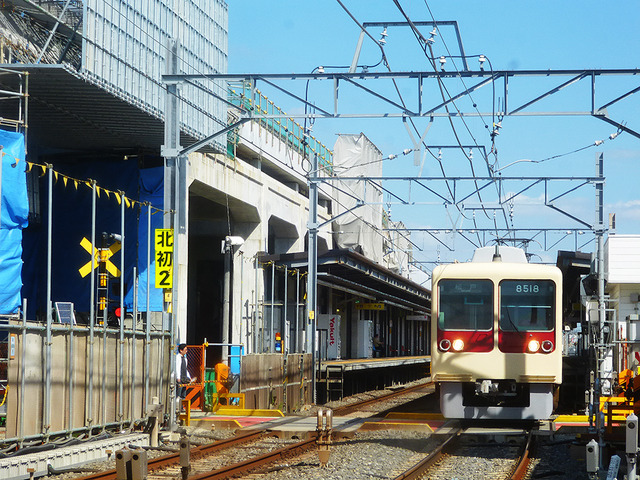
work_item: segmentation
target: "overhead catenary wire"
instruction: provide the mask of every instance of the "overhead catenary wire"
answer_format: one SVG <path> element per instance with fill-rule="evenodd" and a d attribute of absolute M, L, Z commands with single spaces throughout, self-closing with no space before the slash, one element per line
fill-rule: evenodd
<path fill-rule="evenodd" d="M 397 8 L 409 24 L 416 38 L 423 48 L 424 53 L 433 69 L 437 72 L 432 45 L 422 34 L 403 9 L 398 0 L 393 0 Z M 449 115 L 449 122 L 456 140 L 462 152 L 469 162 L 472 174 L 475 178 L 475 172 L 472 159 L 465 151 L 460 140 L 451 116 Z M 446 92 L 451 102 L 459 113 L 460 112 L 457 106 L 440 77 L 437 80 L 440 92 L 443 99 L 446 103 L 445 92 Z M 477 147 L 478 145 L 476 139 L 471 133 L 468 126 L 461 116 L 463 122 Z M 477 194 L 480 202 L 483 203 L 481 195 L 476 184 Z M 444 109 L 449 113 L 448 105 L 444 104 Z M 431 55 L 427 54 L 426 49 L 428 48 Z M 434 23 L 437 28 L 437 24 L 432 16 Z M 478 234 L 478 241 L 480 244 L 480 239 Z M 489 217 L 485 210 L 485 215 Z"/>
<path fill-rule="evenodd" d="M 388 71 L 392 71 L 384 51 L 384 44 L 376 40 L 364 27 L 347 8 L 340 0 L 336 0 L 354 22 L 364 31 L 367 36 L 373 40 L 376 45 L 380 48 L 383 56 L 383 62 Z M 393 79 L 392 81 L 397 94 L 404 108 L 406 108 L 406 105 L 396 81 Z M 415 132 L 420 136 L 419 130 L 415 124 L 413 118 L 408 118 Z M 427 151 L 433 158 L 437 160 L 437 157 L 433 154 L 424 141 L 422 143 Z M 440 161 L 439 164 L 443 177 L 447 177 L 443 164 Z M 446 184 L 452 199 L 454 197 L 453 192 L 447 181 Z"/>
<path fill-rule="evenodd" d="M 384 55 L 384 51 L 382 47 L 381 48 L 381 53 L 383 56 L 382 58 L 385 58 Z M 438 160 L 438 164 L 442 164 L 441 160 Z M 342 4 L 340 5 L 344 7 L 344 4 L 341 2 L 338 3 Z M 375 41 L 375 39 L 369 35 L 371 39 Z M 496 170 L 495 166 L 498 164 L 495 164 L 494 167 L 494 171 Z M 448 47 L 447 46 L 447 50 L 450 54 Z M 388 61 L 387 64 L 387 68 L 389 68 L 388 65 Z M 433 156 L 433 152 L 428 152 L 432 154 Z M 162 45 L 163 48 L 166 48 L 164 47 L 166 46 Z M 485 125 L 486 127 L 486 123 L 485 121 Z M 112 7 L 114 6 L 112 5 L 111 5 Z M 186 62 L 185 62 L 185 63 L 189 64 Z M 428 3 L 427 6 L 428 8 Z M 326 67 L 329 68 L 331 67 Z M 466 157 L 466 152 L 465 155 Z M 129 19 L 128 21 L 130 21 Z M 160 43 L 159 41 L 158 43 Z M 276 160 L 278 160 L 277 158 Z M 534 161 L 533 163 L 535 163 Z M 426 5 L 426 2 L 425 3 Z M 145 33 L 146 35 L 146 32 Z M 446 47 L 446 44 L 445 45 Z"/>
<path fill-rule="evenodd" d="M 373 66 L 379 65 L 382 61 L 390 72 L 391 70 L 388 61 L 384 52 L 383 45 L 375 40 L 366 30 L 363 25 L 358 22 L 355 18 L 348 10 L 340 0 L 337 1 L 342 7 L 356 23 L 379 47 L 381 52 L 381 61 Z M 129 22 L 154 41 L 160 44 L 161 48 L 167 48 L 167 46 L 162 44 L 157 40 L 151 37 L 139 26 L 134 24 L 131 19 L 125 17 L 122 13 L 118 11 L 117 13 L 125 18 L 125 20 Z M 406 106 L 403 99 L 395 80 L 394 79 L 394 84 L 397 92 L 404 106 Z M 179 56 L 177 57 L 185 64 L 197 71 L 198 69 L 189 64 L 189 63 Z M 207 115 L 219 124 L 224 125 L 223 123 L 216 118 L 210 115 Z M 441 161 L 438 162 L 445 176 L 444 168 Z M 112 3 L 108 2 L 107 4 L 113 9 L 115 10 Z M 416 132 L 418 131 L 413 121 L 410 122 L 414 125 Z M 431 151 L 427 148 L 430 154 L 435 157 Z M 187 100 L 179 96 L 181 100 L 185 101 Z M 447 185 L 449 189 L 451 195 L 453 195 L 449 186 Z M 305 105 L 305 112 L 307 108 L 307 105 Z M 192 106 L 197 108 L 197 106 L 193 105 Z M 208 112 L 201 112 L 206 114 Z M 306 124 L 306 117 L 305 122 Z"/>

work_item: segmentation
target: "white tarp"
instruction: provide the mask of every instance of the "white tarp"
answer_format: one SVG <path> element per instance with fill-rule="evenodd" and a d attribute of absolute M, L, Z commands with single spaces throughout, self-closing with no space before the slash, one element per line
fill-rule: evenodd
<path fill-rule="evenodd" d="M 333 215 L 335 216 L 354 208 L 359 200 L 365 201 L 364 205 L 344 215 L 333 222 L 334 242 L 337 248 L 352 248 L 378 263 L 383 263 L 383 237 L 381 233 L 383 212 L 383 194 L 378 182 L 362 180 L 334 181 L 333 204 Z M 363 133 L 356 135 L 339 135 L 334 148 L 334 171 L 337 177 L 382 177 L 382 153 Z"/>
<path fill-rule="evenodd" d="M 408 267 L 412 251 L 411 250 L 412 245 L 410 241 L 410 234 L 405 228 L 403 222 L 394 222 L 387 219 L 387 228 L 389 229 L 386 233 L 388 238 L 385 242 L 387 245 L 384 254 L 384 260 L 383 265 L 387 268 L 395 273 L 408 276 Z"/>

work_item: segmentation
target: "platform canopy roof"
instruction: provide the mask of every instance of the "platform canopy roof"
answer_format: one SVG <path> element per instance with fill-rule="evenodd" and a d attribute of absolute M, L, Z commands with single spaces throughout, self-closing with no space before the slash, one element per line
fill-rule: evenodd
<path fill-rule="evenodd" d="M 416 283 L 383 267 L 352 249 L 334 249 L 318 255 L 318 285 L 329 287 L 359 296 L 369 300 L 373 303 L 383 303 L 403 308 L 412 312 L 422 314 L 429 313 L 431 308 L 431 292 L 427 289 Z M 306 252 L 275 255 L 264 255 L 259 258 L 260 262 L 273 262 L 277 265 L 306 271 L 308 267 L 308 256 Z"/>

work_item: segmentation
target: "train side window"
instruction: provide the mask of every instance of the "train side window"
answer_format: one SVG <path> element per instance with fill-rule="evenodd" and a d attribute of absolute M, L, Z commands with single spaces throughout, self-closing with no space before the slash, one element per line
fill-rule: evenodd
<path fill-rule="evenodd" d="M 490 280 L 444 279 L 438 283 L 439 302 L 438 307 L 438 327 L 442 330 L 473 330 L 490 331 L 493 326 L 493 284 Z"/>
<path fill-rule="evenodd" d="M 504 331 L 548 331 L 554 329 L 555 297 L 555 284 L 549 280 L 505 280 L 500 283 L 500 328 Z"/>

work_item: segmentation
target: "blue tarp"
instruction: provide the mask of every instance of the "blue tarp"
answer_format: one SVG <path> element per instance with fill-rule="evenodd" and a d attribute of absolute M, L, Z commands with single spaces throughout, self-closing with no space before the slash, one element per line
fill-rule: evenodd
<path fill-rule="evenodd" d="M 78 270 L 91 260 L 90 255 L 81 245 L 82 238 L 91 239 L 92 191 L 84 182 L 88 179 L 95 179 L 100 187 L 114 192 L 122 190 L 129 199 L 138 200 L 140 171 L 136 162 L 111 161 L 98 159 L 93 161 L 56 162 L 53 169 L 59 173 L 52 190 L 53 197 L 52 286 L 52 300 L 73 302 L 80 322 L 86 321 L 90 306 L 90 275 L 82 277 Z M 25 256 L 23 296 L 28 299 L 28 316 L 41 318 L 46 308 L 46 277 L 48 187 L 47 175 L 40 178 L 40 203 L 41 221 L 33 224 L 24 233 L 23 247 L 31 254 Z M 134 208 L 125 208 L 125 271 L 123 276 L 125 285 L 125 304 L 130 312 L 132 307 L 133 267 L 138 263 L 138 220 L 147 224 L 136 203 Z M 114 194 L 107 195 L 102 189 L 96 205 L 96 248 L 101 247 L 102 233 L 121 234 L 121 207 Z M 119 279 L 112 278 L 109 295 L 112 306 L 119 305 Z M 114 254 L 110 260 L 117 268 L 121 268 L 121 251 Z M 77 184 L 71 180 L 64 181 L 63 175 L 82 181 Z"/>
<path fill-rule="evenodd" d="M 154 207 L 161 209 L 164 201 L 164 167 L 141 169 L 139 184 L 139 198 L 142 203 L 148 202 Z M 138 289 L 138 311 L 146 311 L 147 271 L 146 265 L 147 257 L 147 240 L 148 210 L 144 206 L 139 216 L 138 231 L 138 270 L 139 274 Z M 163 213 L 151 208 L 151 265 L 149 272 L 150 287 L 149 292 L 150 311 L 162 311 L 162 289 L 154 288 L 155 276 L 154 247 L 154 229 L 163 228 Z M 129 303 L 132 297 L 132 291 L 126 298 Z"/>
<path fill-rule="evenodd" d="M 0 130 L 0 145 L 2 145 L 2 193 L 0 217 L 0 314 L 8 314 L 17 313 L 21 303 L 20 293 L 22 285 L 22 229 L 27 227 L 29 210 L 26 181 L 24 136 L 20 133 Z"/>
<path fill-rule="evenodd" d="M 82 277 L 78 270 L 90 261 L 90 254 L 81 245 L 82 238 L 91 239 L 91 205 L 92 191 L 84 181 L 94 178 L 102 190 L 96 204 L 96 248 L 101 247 L 102 233 L 121 234 L 121 207 L 113 193 L 107 195 L 104 188 L 113 192 L 122 190 L 129 199 L 141 202 L 150 202 L 154 207 L 162 208 L 164 191 L 163 168 L 139 169 L 137 163 L 96 159 L 87 161 L 60 161 L 54 164 L 55 177 L 52 192 L 52 224 L 53 228 L 52 253 L 52 301 L 73 302 L 79 322 L 87 322 L 90 308 L 90 275 Z M 28 317 L 43 319 L 46 310 L 48 194 L 48 173 L 40 177 L 39 204 L 40 217 L 25 230 L 22 240 L 22 247 L 25 253 L 22 271 L 22 296 L 28 300 Z M 130 313 L 133 305 L 133 267 L 138 265 L 138 311 L 146 311 L 147 208 L 136 203 L 134 207 L 125 209 L 125 269 L 124 276 L 125 306 Z M 154 253 L 152 243 L 150 277 L 151 281 L 150 302 L 152 311 L 162 311 L 162 290 L 153 287 L 155 273 L 153 269 Z M 112 309 L 119 305 L 119 279 L 111 278 L 111 288 L 109 294 Z M 152 208 L 152 229 L 162 228 L 163 214 Z M 121 269 L 121 251 L 115 253 L 110 259 L 117 268 Z M 34 167 L 37 175 L 40 167 Z M 20 297 L 18 284 L 18 302 Z"/>

